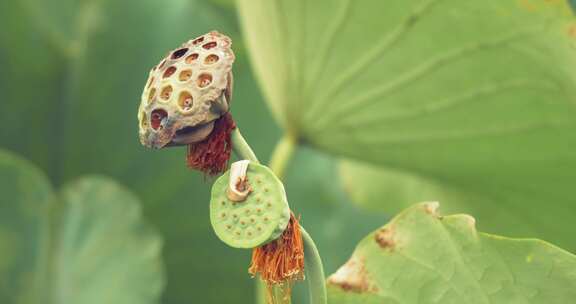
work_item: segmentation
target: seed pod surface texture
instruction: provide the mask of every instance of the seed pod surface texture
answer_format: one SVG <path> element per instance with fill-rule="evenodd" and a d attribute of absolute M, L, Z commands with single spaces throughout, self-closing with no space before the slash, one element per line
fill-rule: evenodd
<path fill-rule="evenodd" d="M 286 228 L 290 218 L 290 211 L 283 185 L 270 169 L 265 166 L 251 162 L 248 167 L 247 175 L 247 182 L 252 190 L 245 200 L 240 202 L 235 202 L 229 199 L 227 193 L 229 185 L 230 174 L 227 172 L 217 179 L 212 188 L 210 207 L 210 213 L 211 223 L 218 237 L 229 246 L 237 248 L 254 248 L 265 244 L 279 237 Z"/>
<path fill-rule="evenodd" d="M 188 127 L 194 127 L 208 123 L 218 118 L 227 111 L 231 97 L 232 83 L 232 65 L 235 58 L 231 48 L 231 40 L 226 35 L 213 31 L 186 42 L 179 47 L 171 51 L 155 66 L 151 70 L 142 94 L 138 115 L 140 140 L 144 145 L 158 148 L 167 144 L 178 130 Z"/>

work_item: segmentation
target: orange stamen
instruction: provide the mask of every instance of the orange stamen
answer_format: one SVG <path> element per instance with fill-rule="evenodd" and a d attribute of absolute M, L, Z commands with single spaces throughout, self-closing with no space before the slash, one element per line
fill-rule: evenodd
<path fill-rule="evenodd" d="M 258 274 L 263 281 L 267 284 L 268 290 L 268 294 L 270 302 L 274 302 L 274 298 L 272 290 L 273 285 L 280 286 L 283 291 L 284 300 L 289 299 L 293 281 L 304 279 L 304 256 L 303 243 L 299 224 L 293 213 L 292 213 L 287 227 L 281 236 L 277 239 L 269 243 L 254 249 L 252 256 L 252 261 L 248 271 L 254 276 Z"/>
<path fill-rule="evenodd" d="M 199 170 L 208 175 L 218 175 L 226 170 L 231 153 L 232 148 L 231 137 L 231 133 L 236 127 L 235 123 L 231 117 L 230 113 L 226 113 L 215 121 L 214 125 L 214 129 L 210 135 L 204 140 L 198 143 L 188 145 L 187 164 L 189 168 Z"/>

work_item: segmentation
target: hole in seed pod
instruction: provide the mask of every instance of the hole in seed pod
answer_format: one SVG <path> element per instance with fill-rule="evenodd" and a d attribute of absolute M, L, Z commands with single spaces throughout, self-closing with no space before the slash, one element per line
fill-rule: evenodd
<path fill-rule="evenodd" d="M 235 234 L 238 236 L 240 236 L 240 232 L 238 230 Z"/>
<path fill-rule="evenodd" d="M 267 222 L 269 220 L 268 217 L 264 217 L 264 221 Z"/>
<path fill-rule="evenodd" d="M 157 109 L 152 112 L 150 120 L 151 124 L 151 127 L 155 130 L 157 130 L 163 127 L 162 122 L 168 115 L 166 111 L 162 109 Z"/>
<path fill-rule="evenodd" d="M 250 221 L 251 223 L 255 223 L 255 219 L 253 218 L 251 218 Z"/>
<path fill-rule="evenodd" d="M 212 80 L 212 76 L 211 74 L 203 73 L 198 77 L 197 82 L 198 87 L 202 88 L 206 87 L 211 84 Z"/>
<path fill-rule="evenodd" d="M 163 74 L 163 78 L 167 78 L 174 74 L 175 70 L 176 72 L 176 67 L 172 66 L 168 67 L 170 68 L 167 68 Z"/>
<path fill-rule="evenodd" d="M 207 65 L 209 65 L 215 63 L 219 60 L 219 58 L 218 56 L 214 54 L 210 54 L 204 59 L 204 63 Z"/>
<path fill-rule="evenodd" d="M 192 109 L 193 105 L 193 99 L 192 95 L 188 92 L 186 91 L 184 91 L 180 93 L 178 100 L 178 104 L 181 109 L 185 111 L 188 111 Z"/>
<path fill-rule="evenodd" d="M 194 45 L 195 45 L 204 41 L 204 37 L 202 37 L 204 36 L 200 37 L 196 39 L 192 42 L 193 44 Z"/>
<path fill-rule="evenodd" d="M 262 229 L 259 225 L 257 228 L 258 231 L 261 231 Z"/>
<path fill-rule="evenodd" d="M 245 221 L 240 221 L 241 226 L 242 225 L 245 225 L 246 224 Z"/>
<path fill-rule="evenodd" d="M 252 232 L 248 231 L 247 234 L 248 236 L 252 236 Z"/>
<path fill-rule="evenodd" d="M 227 202 L 223 201 L 221 202 L 222 206 L 225 206 L 227 204 L 225 203 Z"/>
<path fill-rule="evenodd" d="M 163 88 L 160 94 L 160 96 L 162 99 L 167 100 L 171 97 L 172 91 L 173 91 L 172 86 L 168 85 Z"/>
<path fill-rule="evenodd" d="M 230 225 L 226 225 L 226 227 L 228 230 L 232 228 L 232 226 Z"/>
<path fill-rule="evenodd" d="M 226 215 L 223 211 L 223 213 L 221 213 L 221 217 L 224 218 L 226 217 Z"/>
<path fill-rule="evenodd" d="M 214 42 L 210 42 L 203 45 L 202 47 L 207 50 L 211 49 L 217 46 L 217 43 L 213 41 Z"/>
<path fill-rule="evenodd" d="M 146 128 L 148 124 L 147 117 L 146 113 L 145 112 L 141 112 L 141 126 L 142 128 Z"/>
<path fill-rule="evenodd" d="M 189 64 L 190 64 L 194 61 L 199 57 L 199 54 L 198 53 L 194 53 L 192 54 L 187 57 L 186 56 L 185 62 Z"/>
<path fill-rule="evenodd" d="M 192 74 L 192 70 L 188 69 L 180 72 L 179 76 L 179 80 L 185 82 L 183 81 L 187 81 L 191 78 Z"/>
<path fill-rule="evenodd" d="M 188 48 L 182 48 L 173 52 L 171 56 L 172 59 L 177 59 L 183 56 L 188 50 Z"/>
<path fill-rule="evenodd" d="M 153 89 L 150 89 L 148 96 L 148 102 L 152 101 L 152 100 L 155 96 L 156 92 L 156 88 L 151 88 Z"/>

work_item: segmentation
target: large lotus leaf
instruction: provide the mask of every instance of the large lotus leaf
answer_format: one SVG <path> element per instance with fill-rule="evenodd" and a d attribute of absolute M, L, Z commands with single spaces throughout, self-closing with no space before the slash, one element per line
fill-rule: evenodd
<path fill-rule="evenodd" d="M 513 239 L 477 232 L 474 218 L 464 214 L 443 216 L 436 213 L 437 203 L 426 203 L 414 206 L 404 211 L 387 224 L 369 235 L 360 242 L 349 261 L 328 278 L 330 303 L 404 303 L 571 303 L 576 296 L 576 256 L 540 240 L 532 239 Z"/>
<path fill-rule="evenodd" d="M 40 171 L 26 162 L 12 155 L 0 150 L 0 303 L 41 303 L 42 296 L 48 291 L 44 290 L 47 267 L 46 261 L 48 257 L 46 252 L 50 239 L 48 214 L 55 199 L 52 189 L 48 181 Z"/>
<path fill-rule="evenodd" d="M 576 201 L 571 193 L 574 178 L 569 170 L 576 167 L 567 163 L 568 168 L 554 167 L 535 172 L 523 171 L 527 176 L 516 176 L 526 184 L 514 180 L 502 181 L 500 176 L 488 176 L 484 179 L 480 176 L 457 180 L 383 167 L 377 167 L 371 164 L 348 161 L 343 161 L 340 166 L 340 173 L 343 185 L 353 201 L 368 209 L 395 213 L 404 208 L 414 201 L 435 200 L 443 201 L 447 211 L 452 212 L 462 210 L 476 215 L 487 232 L 503 231 L 507 234 L 517 237 L 539 237 L 570 250 L 576 250 L 576 243 L 569 227 L 575 218 L 573 207 Z M 500 173 L 509 177 L 510 172 Z M 521 173 L 511 173 L 516 175 Z"/>
<path fill-rule="evenodd" d="M 37 169 L 25 161 L 5 152 L 0 152 L 0 191 L 2 197 L 0 207 L 0 303 L 56 303 L 63 304 L 120 303 L 124 304 L 157 303 L 164 285 L 163 267 L 160 259 L 161 240 L 157 233 L 143 222 L 139 202 L 133 195 L 114 182 L 100 177 L 83 178 L 67 185 L 59 196 L 54 196 L 49 182 Z"/>
<path fill-rule="evenodd" d="M 364 191 L 352 197 L 365 196 L 369 188 L 380 191 L 370 195 L 373 206 L 412 201 L 404 199 L 395 201 L 386 197 L 412 198 L 415 190 L 431 199 L 446 195 L 463 199 L 448 199 L 447 205 L 464 205 L 466 211 L 481 215 L 487 222 L 486 229 L 522 236 L 539 236 L 575 250 L 576 243 L 566 228 L 576 217 L 571 208 L 576 202 L 572 192 L 572 181 L 576 179 L 576 102 L 576 62 L 575 23 L 566 1 L 529 0 L 525 1 L 499 0 L 475 1 L 440 0 L 338 1 L 261 1 L 245 0 L 239 2 L 246 38 L 259 79 L 268 100 L 278 119 L 304 142 L 331 153 L 363 161 L 368 169 L 344 169 L 346 184 L 349 191 Z M 369 164 L 382 166 L 373 170 Z"/>
<path fill-rule="evenodd" d="M 250 71 L 234 19 L 235 12 L 201 2 L 184 0 L 152 1 L 87 1 L 94 9 L 84 9 L 84 14 L 95 14 L 96 28 L 80 36 L 84 46 L 77 57 L 68 57 L 52 37 L 57 36 L 75 37 L 75 18 L 81 18 L 70 5 L 61 0 L 48 2 L 27 0 L 23 1 L 0 1 L 0 66 L 0 119 L 6 123 L 0 130 L 1 145 L 24 154 L 45 170 L 57 184 L 82 174 L 95 173 L 112 176 L 135 191 L 144 203 L 144 213 L 160 230 L 164 238 L 164 258 L 168 283 L 162 299 L 163 303 L 201 302 L 206 303 L 251 303 L 254 297 L 251 278 L 247 272 L 251 251 L 231 249 L 216 238 L 210 225 L 208 209 L 210 181 L 185 167 L 185 148 L 158 151 L 146 150 L 138 143 L 136 113 L 141 92 L 149 69 L 170 49 L 193 36 L 215 29 L 231 35 L 237 59 L 234 68 L 235 84 L 232 113 L 242 132 L 262 161 L 266 161 L 280 133 L 263 102 Z M 345 253 L 335 250 L 341 246 L 352 249 L 355 241 L 384 219 L 381 215 L 365 219 L 369 214 L 346 204 L 341 193 L 336 197 L 330 192 L 339 187 L 332 180 L 328 188 L 323 175 L 335 173 L 334 160 L 318 161 L 324 156 L 305 157 L 295 161 L 315 172 L 302 179 L 297 171 L 288 181 L 295 211 L 302 214 L 306 226 L 328 258 L 327 269 L 334 269 L 346 259 Z M 342 222 L 356 229 L 339 228 Z M 53 7 L 43 9 L 42 3 Z"/>

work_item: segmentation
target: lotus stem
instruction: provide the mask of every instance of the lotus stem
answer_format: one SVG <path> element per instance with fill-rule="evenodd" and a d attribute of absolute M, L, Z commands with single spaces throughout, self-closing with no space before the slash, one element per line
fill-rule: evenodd
<path fill-rule="evenodd" d="M 240 158 L 252 161 L 258 163 L 260 163 L 255 154 L 242 135 L 238 127 L 233 130 L 231 137 L 232 143 L 234 153 Z"/>

